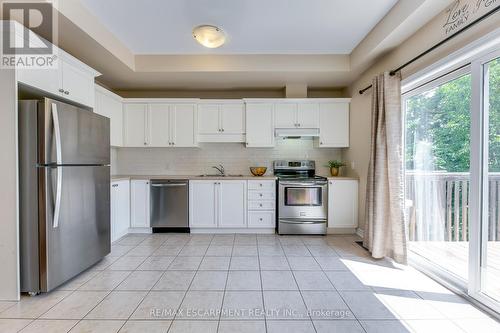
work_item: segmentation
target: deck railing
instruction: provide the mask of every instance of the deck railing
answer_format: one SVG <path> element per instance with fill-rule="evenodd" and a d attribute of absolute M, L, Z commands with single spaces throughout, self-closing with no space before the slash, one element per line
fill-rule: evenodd
<path fill-rule="evenodd" d="M 462 173 L 432 172 L 427 173 L 407 171 L 405 188 L 406 194 L 406 210 L 408 226 L 408 237 L 410 241 L 468 241 L 470 220 L 469 215 L 470 181 L 470 173 Z M 489 173 L 489 225 L 488 240 L 494 241 L 500 240 L 500 173 Z"/>

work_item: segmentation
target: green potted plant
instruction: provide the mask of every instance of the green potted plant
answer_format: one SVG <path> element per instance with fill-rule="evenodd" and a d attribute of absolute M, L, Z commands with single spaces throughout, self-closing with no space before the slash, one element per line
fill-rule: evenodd
<path fill-rule="evenodd" d="M 329 162 L 328 160 L 326 167 L 328 167 L 330 169 L 330 173 L 332 177 L 337 177 L 339 174 L 339 169 L 347 164 L 339 160 L 330 160 Z"/>

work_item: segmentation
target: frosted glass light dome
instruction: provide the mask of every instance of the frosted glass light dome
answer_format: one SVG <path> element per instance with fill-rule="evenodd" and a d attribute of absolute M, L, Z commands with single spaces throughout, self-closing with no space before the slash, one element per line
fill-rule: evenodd
<path fill-rule="evenodd" d="M 204 46 L 208 48 L 217 48 L 221 46 L 225 43 L 226 37 L 225 33 L 219 28 L 215 26 L 209 25 L 201 25 L 194 28 L 192 33 L 197 42 Z"/>

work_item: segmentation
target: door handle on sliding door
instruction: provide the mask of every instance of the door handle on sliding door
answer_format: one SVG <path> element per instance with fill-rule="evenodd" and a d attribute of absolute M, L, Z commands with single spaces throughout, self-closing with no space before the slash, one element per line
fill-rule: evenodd
<path fill-rule="evenodd" d="M 57 165 L 56 170 L 57 174 L 56 187 L 56 197 L 53 218 L 53 228 L 57 228 L 59 225 L 59 221 L 61 205 L 62 185 L 63 173 L 61 163 L 62 165 L 62 154 L 61 139 L 60 126 L 58 114 L 57 107 L 56 103 L 52 103 L 52 116 L 54 132 L 55 143 L 56 153 L 56 161 Z"/>

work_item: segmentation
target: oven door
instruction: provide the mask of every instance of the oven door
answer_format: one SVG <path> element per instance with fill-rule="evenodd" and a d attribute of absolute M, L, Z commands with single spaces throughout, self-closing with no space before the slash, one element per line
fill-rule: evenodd
<path fill-rule="evenodd" d="M 325 182 L 298 183 L 292 182 L 279 182 L 279 219 L 301 219 L 305 220 L 310 219 L 321 220 L 327 218 L 327 204 L 328 200 L 327 195 L 327 183 Z"/>

